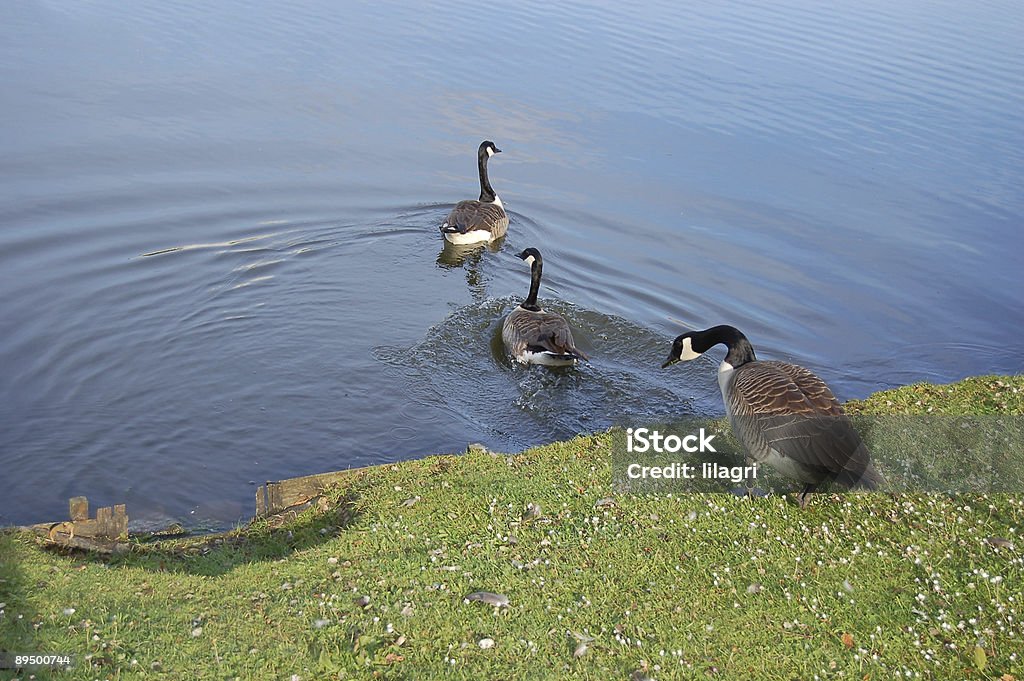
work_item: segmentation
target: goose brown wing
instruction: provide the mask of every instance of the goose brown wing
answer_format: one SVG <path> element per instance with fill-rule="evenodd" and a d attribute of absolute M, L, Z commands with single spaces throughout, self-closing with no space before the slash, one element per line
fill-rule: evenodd
<path fill-rule="evenodd" d="M 505 321 L 510 330 L 510 336 L 514 339 L 510 349 L 514 355 L 528 349 L 539 351 L 547 351 L 558 354 L 576 354 L 585 359 L 590 359 L 575 347 L 570 327 L 564 318 L 557 314 L 540 312 L 531 312 L 516 308 Z"/>
<path fill-rule="evenodd" d="M 550 313 L 537 316 L 541 317 L 537 326 L 535 340 L 533 344 L 551 352 L 559 354 L 576 354 L 585 359 L 590 359 L 575 347 L 570 327 L 564 318 L 557 314 Z"/>
<path fill-rule="evenodd" d="M 526 349 L 528 345 L 528 339 L 524 333 L 524 326 L 527 326 L 527 317 L 531 314 L 517 306 L 505 319 L 503 323 L 502 336 L 504 342 L 509 352 L 515 357 L 520 356 Z"/>
<path fill-rule="evenodd" d="M 825 382 L 809 370 L 800 366 L 783 362 L 764 362 L 764 364 L 770 365 L 788 377 L 804 397 L 810 409 L 813 409 L 816 414 L 838 416 L 844 414 L 841 405 Z"/>
<path fill-rule="evenodd" d="M 464 234 L 474 230 L 484 230 L 493 231 L 504 223 L 507 227 L 507 217 L 502 207 L 491 203 L 486 203 L 476 200 L 466 200 L 458 203 L 449 214 L 445 222 L 446 226 Z"/>
<path fill-rule="evenodd" d="M 869 453 L 827 384 L 807 369 L 782 362 L 752 362 L 737 369 L 733 380 L 730 400 L 740 439 L 749 438 L 752 450 L 764 447 L 774 450 L 806 471 L 807 478 L 836 479 L 848 485 L 862 481 L 871 487 L 870 480 L 879 478 L 871 467 Z"/>

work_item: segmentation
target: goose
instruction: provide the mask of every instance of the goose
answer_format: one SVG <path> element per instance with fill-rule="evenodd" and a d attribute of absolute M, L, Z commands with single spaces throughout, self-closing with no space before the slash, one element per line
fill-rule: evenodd
<path fill-rule="evenodd" d="M 478 151 L 478 164 L 480 187 L 480 196 L 478 200 L 465 200 L 456 204 L 439 229 L 446 240 L 454 244 L 462 245 L 492 241 L 506 235 L 509 221 L 500 198 L 496 195 L 488 180 L 487 164 L 490 157 L 501 152 L 491 141 L 485 140 L 480 145 Z"/>
<path fill-rule="evenodd" d="M 556 313 L 544 311 L 537 303 L 543 264 L 542 256 L 536 248 L 527 248 L 517 256 L 531 265 L 531 284 L 528 297 L 507 316 L 502 325 L 502 339 L 506 348 L 519 363 L 555 366 L 572 366 L 580 359 L 587 360 L 587 355 L 575 347 L 570 327 L 564 318 Z"/>
<path fill-rule="evenodd" d="M 715 345 L 724 344 L 728 353 L 719 368 L 718 379 L 728 417 L 734 433 L 751 459 L 758 463 L 766 463 L 787 476 L 803 483 L 804 487 L 797 497 L 801 508 L 805 507 L 809 496 L 822 483 L 835 481 L 848 487 L 857 486 L 872 490 L 885 482 L 872 464 L 869 452 L 838 401 L 826 383 L 806 368 L 785 362 L 757 360 L 752 345 L 741 331 L 729 325 L 720 325 L 705 330 L 685 333 L 674 339 L 671 352 L 663 368 L 678 362 L 696 359 Z"/>

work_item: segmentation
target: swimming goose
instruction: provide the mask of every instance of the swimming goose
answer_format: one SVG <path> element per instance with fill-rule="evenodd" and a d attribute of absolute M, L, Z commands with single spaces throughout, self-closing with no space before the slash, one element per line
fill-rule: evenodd
<path fill-rule="evenodd" d="M 695 359 L 717 344 L 724 344 L 729 350 L 719 369 L 718 378 L 726 410 L 735 435 L 755 462 L 770 465 L 789 477 L 805 484 L 798 498 L 801 507 L 805 506 L 809 495 L 822 483 L 836 481 L 844 485 L 875 489 L 885 481 L 872 465 L 869 452 L 827 384 L 806 368 L 783 362 L 757 360 L 752 345 L 736 327 L 721 325 L 706 330 L 685 333 L 676 338 L 664 368 L 677 362 Z"/>
<path fill-rule="evenodd" d="M 517 361 L 526 364 L 532 363 L 553 366 L 571 366 L 581 359 L 588 359 L 587 355 L 575 347 L 570 327 L 564 318 L 559 314 L 545 311 L 538 305 L 537 300 L 542 273 L 542 256 L 536 248 L 528 248 L 517 256 L 531 265 L 531 285 L 527 299 L 513 310 L 505 319 L 502 328 L 502 339 L 506 348 Z"/>
<path fill-rule="evenodd" d="M 481 190 L 479 200 L 467 200 L 458 202 L 439 229 L 446 240 L 454 244 L 469 244 L 492 241 L 506 235 L 509 221 L 500 199 L 495 193 L 489 182 L 487 170 L 487 163 L 489 158 L 500 151 L 493 142 L 484 140 L 478 150 L 478 165 L 480 185 Z"/>

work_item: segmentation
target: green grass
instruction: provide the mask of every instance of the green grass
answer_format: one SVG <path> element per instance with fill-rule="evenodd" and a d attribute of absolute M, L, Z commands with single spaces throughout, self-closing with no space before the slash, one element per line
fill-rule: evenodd
<path fill-rule="evenodd" d="M 109 559 L 42 550 L 27 533 L 0 534 L 0 650 L 75 653 L 78 666 L 58 678 L 277 679 L 487 679 L 491 678 L 626 679 L 638 671 L 653 678 L 790 679 L 839 678 L 1024 679 L 1024 542 L 1019 535 L 1024 513 L 1024 495 L 819 495 L 805 511 L 779 495 L 753 501 L 721 494 L 617 496 L 613 505 L 595 504 L 610 496 L 609 434 L 597 434 L 508 456 L 480 452 L 432 458 L 358 472 L 331 495 L 337 503 L 325 512 L 308 512 L 284 528 L 261 524 L 219 539 L 170 542 Z M 956 413 L 1024 413 L 1022 377 L 986 377 L 948 386 L 912 386 L 876 395 L 852 406 L 860 414 L 952 409 Z M 511 605 L 501 610 L 462 599 L 476 589 L 506 594 Z M 580 641 L 569 632 L 593 638 L 581 658 L 572 654 Z M 540 517 L 523 519 L 528 504 L 540 505 Z M 987 541 L 994 536 L 1013 541 L 1013 548 Z"/>
<path fill-rule="evenodd" d="M 1024 414 L 1024 376 L 982 376 L 967 378 L 954 384 L 942 385 L 919 383 L 877 393 L 864 400 L 852 400 L 846 404 L 847 411 L 854 414 L 899 415 L 944 414 L 957 415 Z"/>

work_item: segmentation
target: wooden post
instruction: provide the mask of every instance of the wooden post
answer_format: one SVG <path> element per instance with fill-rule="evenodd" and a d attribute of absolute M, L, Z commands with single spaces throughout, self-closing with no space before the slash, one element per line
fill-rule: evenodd
<path fill-rule="evenodd" d="M 69 501 L 69 514 L 72 521 L 88 520 L 89 516 L 88 499 L 83 496 L 78 496 L 76 497 L 72 497 Z"/>
<path fill-rule="evenodd" d="M 126 538 L 128 533 L 128 518 L 125 504 L 118 504 L 114 506 L 114 518 L 113 516 L 115 534 L 113 535 L 117 538 Z"/>

